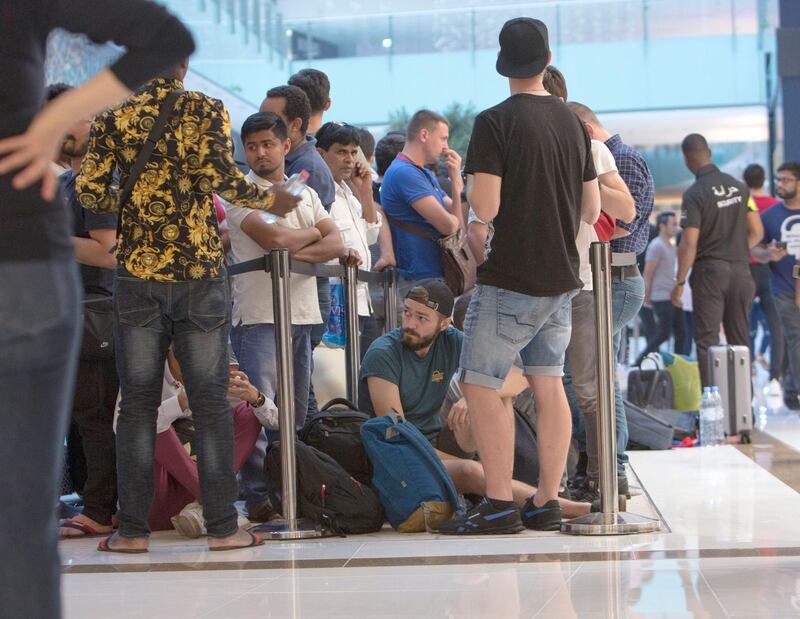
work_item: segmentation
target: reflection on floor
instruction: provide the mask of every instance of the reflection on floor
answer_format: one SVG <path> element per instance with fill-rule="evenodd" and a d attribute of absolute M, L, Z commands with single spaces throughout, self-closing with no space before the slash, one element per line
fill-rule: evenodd
<path fill-rule="evenodd" d="M 123 617 L 173 618 L 318 617 L 700 617 L 800 617 L 800 495 L 793 480 L 800 476 L 800 417 L 776 405 L 769 407 L 760 393 L 754 445 L 631 453 L 631 465 L 648 494 L 635 498 L 628 510 L 654 516 L 648 495 L 668 526 L 662 533 L 615 537 L 573 537 L 550 532 L 470 539 L 444 538 L 427 534 L 403 535 L 388 531 L 373 535 L 288 543 L 272 542 L 261 548 L 209 555 L 202 540 L 186 542 L 174 534 L 156 534 L 150 555 L 108 555 L 95 553 L 96 540 L 62 542 L 66 618 Z"/>

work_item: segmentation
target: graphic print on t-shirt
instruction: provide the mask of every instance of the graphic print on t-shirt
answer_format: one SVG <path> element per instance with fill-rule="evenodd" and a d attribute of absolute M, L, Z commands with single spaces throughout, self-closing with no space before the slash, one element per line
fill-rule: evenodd
<path fill-rule="evenodd" d="M 787 247 L 787 253 L 792 256 L 797 260 L 800 260 L 800 214 L 787 217 L 781 225 L 780 234 L 781 232 L 781 242 L 785 243 Z"/>

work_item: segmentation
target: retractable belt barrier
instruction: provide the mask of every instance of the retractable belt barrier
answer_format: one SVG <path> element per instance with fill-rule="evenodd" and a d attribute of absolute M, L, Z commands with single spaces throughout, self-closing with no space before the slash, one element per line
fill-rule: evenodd
<path fill-rule="evenodd" d="M 596 340 L 597 344 L 597 396 L 599 472 L 601 511 L 562 523 L 562 532 L 580 535 L 614 535 L 652 532 L 660 529 L 659 521 L 619 510 L 618 503 L 618 492 L 614 387 L 614 367 L 611 295 L 611 267 L 631 265 L 615 263 L 612 259 L 609 242 L 596 242 L 591 244 L 591 262 L 595 303 Z M 620 254 L 619 262 L 627 261 L 626 254 Z"/>
<path fill-rule="evenodd" d="M 350 401 L 357 401 L 360 364 L 360 348 L 357 289 L 359 282 L 385 285 L 384 307 L 386 314 L 386 331 L 393 329 L 397 321 L 397 307 L 396 302 L 398 274 L 393 268 L 379 273 L 361 270 L 355 266 L 314 264 L 290 259 L 288 249 L 279 248 L 262 257 L 227 267 L 227 275 L 234 276 L 254 272 L 263 272 L 271 276 L 277 359 L 279 426 L 283 496 L 282 500 L 284 520 L 275 520 L 258 528 L 270 539 L 300 539 L 321 536 L 321 531 L 315 523 L 297 517 L 297 488 L 295 450 L 295 423 L 291 320 L 290 273 L 326 278 L 334 277 L 341 278 L 345 287 L 345 302 L 348 333 L 346 350 L 347 396 Z"/>

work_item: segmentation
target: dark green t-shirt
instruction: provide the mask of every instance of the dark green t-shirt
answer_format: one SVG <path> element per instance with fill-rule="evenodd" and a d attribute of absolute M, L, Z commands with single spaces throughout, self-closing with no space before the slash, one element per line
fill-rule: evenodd
<path fill-rule="evenodd" d="M 374 341 L 365 356 L 361 367 L 359 383 L 359 409 L 375 417 L 366 378 L 379 377 L 398 386 L 405 418 L 429 438 L 437 434 L 441 429 L 440 410 L 447 394 L 450 381 L 458 368 L 463 338 L 463 333 L 452 327 L 440 334 L 425 358 L 403 347 L 400 329 L 396 329 Z"/>

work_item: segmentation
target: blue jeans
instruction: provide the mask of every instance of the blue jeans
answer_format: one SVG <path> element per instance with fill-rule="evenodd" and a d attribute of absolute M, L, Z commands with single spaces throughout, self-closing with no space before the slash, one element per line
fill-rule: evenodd
<path fill-rule="evenodd" d="M 277 387 L 277 359 L 274 324 L 240 325 L 233 328 L 231 340 L 234 351 L 240 364 L 240 369 L 247 374 L 251 382 L 270 399 L 275 400 Z M 311 325 L 293 325 L 292 330 L 293 371 L 295 398 L 295 418 L 297 430 L 302 427 L 307 415 L 312 369 Z M 248 508 L 268 498 L 267 487 L 264 475 L 264 460 L 269 442 L 278 439 L 277 432 L 266 432 L 262 431 L 250 456 L 240 470 L 241 494 Z"/>
<path fill-rule="evenodd" d="M 640 275 L 621 278 L 612 277 L 612 313 L 614 348 L 614 358 L 618 360 L 622 332 L 637 316 L 643 304 L 645 291 L 644 278 Z M 629 460 L 625 453 L 628 441 L 628 430 L 623 401 L 618 380 L 615 372 L 615 383 L 614 388 L 618 471 L 621 475 L 624 471 L 624 463 Z"/>
<path fill-rule="evenodd" d="M 116 439 L 119 504 L 119 534 L 124 537 L 140 537 L 149 535 L 148 517 L 153 497 L 153 465 L 157 412 L 161 402 L 164 366 L 168 348 L 171 342 L 181 368 L 196 431 L 199 479 L 208 536 L 223 537 L 231 535 L 237 530 L 236 485 L 233 462 L 233 427 L 227 395 L 229 376 L 227 351 L 231 310 L 227 282 L 225 276 L 204 280 L 165 282 L 138 279 L 118 267 L 114 297 L 114 328 L 117 366 L 122 394 Z"/>
<path fill-rule="evenodd" d="M 70 415 L 75 378 L 80 330 L 79 298 L 81 289 L 77 265 L 70 260 L 0 261 L 0 407 L 0 490 L 4 494 L 0 506 L 0 616 L 42 619 L 60 616 L 59 580 L 61 572 L 57 550 L 56 503 L 64 458 L 64 440 Z"/>

